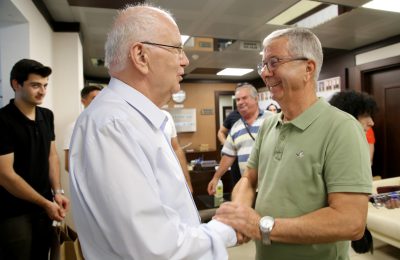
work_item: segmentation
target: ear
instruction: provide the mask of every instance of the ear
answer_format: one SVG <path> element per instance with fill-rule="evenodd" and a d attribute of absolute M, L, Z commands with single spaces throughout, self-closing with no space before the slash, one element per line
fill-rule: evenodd
<path fill-rule="evenodd" d="M 308 60 L 306 66 L 306 74 L 305 78 L 307 81 L 313 78 L 316 71 L 314 70 L 316 70 L 316 66 L 315 61 L 311 60 Z"/>
<path fill-rule="evenodd" d="M 132 64 L 133 68 L 134 67 L 141 72 L 145 74 L 148 72 L 148 64 L 149 58 L 145 48 L 143 44 L 138 42 L 138 43 L 133 44 L 130 49 L 129 55 L 129 59 Z"/>
<path fill-rule="evenodd" d="M 11 82 L 12 88 L 14 91 L 15 92 L 20 86 L 20 85 L 16 79 L 12 79 Z"/>

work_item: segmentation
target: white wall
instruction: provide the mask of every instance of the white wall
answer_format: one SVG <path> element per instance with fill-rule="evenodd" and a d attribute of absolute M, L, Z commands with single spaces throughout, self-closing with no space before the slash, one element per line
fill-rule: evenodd
<path fill-rule="evenodd" d="M 53 42 L 53 49 L 55 50 L 53 54 L 53 74 L 52 78 L 53 98 L 53 111 L 55 115 L 55 126 L 57 150 L 60 158 L 61 174 L 61 179 L 65 192 L 69 197 L 69 185 L 68 174 L 64 169 L 64 155 L 63 144 L 67 128 L 78 116 L 81 111 L 80 95 L 80 91 L 83 87 L 84 83 L 83 74 L 83 60 L 82 47 L 78 33 L 54 33 Z M 67 222 L 73 226 L 72 219 L 72 214 L 67 214 Z"/>
<path fill-rule="evenodd" d="M 7 104 L 8 104 L 10 99 L 14 98 L 14 92 L 11 87 L 9 82 L 10 74 L 13 65 L 19 60 L 25 57 L 29 57 L 29 47 L 27 43 L 29 42 L 29 28 L 27 23 L 21 24 L 7 26 L 0 29 L 0 55 L 1 59 L 0 63 L 1 79 L 1 84 L 0 86 L 3 98 L 0 104 L 0 107 L 2 107 Z"/>

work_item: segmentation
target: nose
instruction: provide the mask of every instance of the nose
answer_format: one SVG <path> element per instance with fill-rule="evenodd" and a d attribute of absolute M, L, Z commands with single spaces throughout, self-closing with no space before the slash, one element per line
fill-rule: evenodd
<path fill-rule="evenodd" d="M 185 67 L 189 65 L 189 60 L 185 52 L 183 51 L 182 50 L 182 55 L 180 57 L 180 65 L 183 67 Z"/>
<path fill-rule="evenodd" d="M 370 127 L 373 127 L 374 126 L 374 122 L 372 118 L 370 116 L 369 119 L 368 123 Z"/>

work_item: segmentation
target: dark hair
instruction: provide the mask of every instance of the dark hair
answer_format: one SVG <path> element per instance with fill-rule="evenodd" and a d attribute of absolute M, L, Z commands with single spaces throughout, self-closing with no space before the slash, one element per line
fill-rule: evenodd
<path fill-rule="evenodd" d="M 43 77 L 48 77 L 51 73 L 52 71 L 50 67 L 45 66 L 39 62 L 29 59 L 22 59 L 16 63 L 13 67 L 10 74 L 10 83 L 12 87 L 12 80 L 15 80 L 22 86 L 24 82 L 28 79 L 29 74 L 37 74 Z"/>
<path fill-rule="evenodd" d="M 333 95 L 329 102 L 331 105 L 336 107 L 350 114 L 357 119 L 361 115 L 367 114 L 371 116 L 378 111 L 377 105 L 375 101 L 371 96 L 366 93 L 362 92 L 357 92 L 353 90 L 346 90 L 348 91 L 339 92 Z"/>
<path fill-rule="evenodd" d="M 88 85 L 90 86 L 85 86 L 81 91 L 81 98 L 83 98 L 83 99 L 87 97 L 92 91 L 100 91 L 104 88 L 100 85 Z"/>

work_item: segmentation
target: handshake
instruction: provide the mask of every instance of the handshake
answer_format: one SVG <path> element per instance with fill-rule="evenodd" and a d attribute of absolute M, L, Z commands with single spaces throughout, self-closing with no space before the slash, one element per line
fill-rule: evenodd
<path fill-rule="evenodd" d="M 254 209 L 249 206 L 244 205 L 233 202 L 225 202 L 218 208 L 215 215 L 215 216 L 212 218 L 232 227 L 236 232 L 237 240 L 237 244 L 241 244 L 246 243 L 252 239 L 257 240 L 261 240 L 261 234 L 259 224 L 261 217 Z"/>

